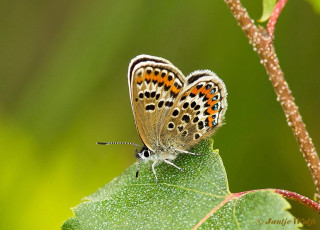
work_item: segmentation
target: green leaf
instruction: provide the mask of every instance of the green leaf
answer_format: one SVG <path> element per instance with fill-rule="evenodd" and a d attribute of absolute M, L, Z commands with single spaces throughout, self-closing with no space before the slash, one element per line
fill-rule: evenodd
<path fill-rule="evenodd" d="M 319 15 L 320 13 L 320 1 L 318 0 L 307 0 L 313 7 L 316 13 L 317 12 Z"/>
<path fill-rule="evenodd" d="M 186 155 L 180 156 L 175 160 L 175 164 L 184 169 L 184 174 L 168 164 L 160 164 L 156 169 L 159 179 L 159 183 L 155 185 L 155 179 L 149 164 L 142 164 L 139 179 L 135 179 L 136 164 L 132 165 L 121 175 L 85 199 L 87 200 L 73 209 L 75 216 L 66 221 L 63 226 L 63 230 L 88 229 L 191 229 L 204 219 L 204 223 L 200 224 L 200 229 L 234 229 L 238 228 L 247 229 L 256 229 L 263 225 L 265 229 L 277 227 L 281 229 L 295 229 L 297 225 L 270 225 L 263 223 L 271 219 L 293 219 L 292 215 L 286 210 L 290 208 L 289 203 L 279 195 L 269 191 L 259 191 L 244 193 L 230 193 L 226 173 L 221 159 L 217 150 L 212 150 L 212 140 L 206 140 L 190 150 L 202 154 L 202 156 L 196 156 Z"/>
<path fill-rule="evenodd" d="M 276 0 L 263 0 L 263 12 L 261 18 L 257 21 L 262 22 L 263 22 L 267 21 L 270 17 L 274 7 L 275 7 L 276 3 Z"/>

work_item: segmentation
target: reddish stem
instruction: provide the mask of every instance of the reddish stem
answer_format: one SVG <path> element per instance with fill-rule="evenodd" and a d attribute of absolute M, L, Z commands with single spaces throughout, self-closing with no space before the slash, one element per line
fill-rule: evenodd
<path fill-rule="evenodd" d="M 320 213 L 320 204 L 314 201 L 307 197 L 294 192 L 281 189 L 278 189 L 268 188 L 266 189 L 261 189 L 246 191 L 238 193 L 234 193 L 232 194 L 235 198 L 243 195 L 250 192 L 265 191 L 272 191 L 281 195 L 285 198 L 298 202 L 306 206 L 307 207 L 314 209 L 316 212 Z"/>
<path fill-rule="evenodd" d="M 274 192 L 283 195 L 284 198 L 290 199 L 296 201 L 304 205 L 313 209 L 319 213 L 320 213 L 320 204 L 302 195 L 289 191 L 279 189 L 275 189 Z"/>
<path fill-rule="evenodd" d="M 278 18 L 287 2 L 287 0 L 279 0 L 276 4 L 276 5 L 273 10 L 267 25 L 267 30 L 270 37 L 271 38 L 273 39 L 274 38 L 274 34 L 275 26 L 277 22 Z"/>

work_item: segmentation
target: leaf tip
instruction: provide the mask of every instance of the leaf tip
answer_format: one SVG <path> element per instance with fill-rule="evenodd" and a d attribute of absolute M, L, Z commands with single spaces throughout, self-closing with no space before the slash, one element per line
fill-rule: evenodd
<path fill-rule="evenodd" d="M 263 12 L 261 18 L 257 20 L 257 21 L 261 23 L 267 21 L 269 19 L 276 4 L 276 0 L 263 0 Z"/>

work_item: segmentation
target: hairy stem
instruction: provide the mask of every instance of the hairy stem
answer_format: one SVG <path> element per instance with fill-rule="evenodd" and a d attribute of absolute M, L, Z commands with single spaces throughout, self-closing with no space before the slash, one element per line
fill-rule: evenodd
<path fill-rule="evenodd" d="M 253 21 L 248 14 L 245 8 L 241 4 L 239 0 L 224 0 L 229 7 L 239 25 L 245 33 L 253 47 L 260 57 L 260 61 L 264 66 L 277 96 L 277 99 L 280 103 L 287 119 L 288 124 L 292 129 L 294 135 L 298 143 L 304 158 L 311 172 L 317 191 L 316 197 L 319 197 L 320 185 L 319 186 L 320 176 L 320 164 L 318 156 L 314 146 L 306 128 L 290 90 L 279 64 L 279 61 L 276 55 L 273 40 L 268 33 L 264 30 L 259 29 L 254 25 Z M 276 20 L 278 16 L 272 20 Z"/>
<path fill-rule="evenodd" d="M 237 193 L 233 194 L 236 195 L 238 194 L 241 195 L 245 194 L 249 192 L 266 191 L 272 191 L 275 193 L 282 195 L 283 197 L 297 202 L 303 204 L 303 205 L 312 209 L 319 213 L 320 213 L 320 204 L 314 201 L 307 197 L 294 192 L 281 189 L 268 188 L 264 189 L 261 189 L 253 190 Z"/>
<path fill-rule="evenodd" d="M 299 194 L 289 191 L 279 189 L 275 189 L 274 192 L 280 194 L 284 197 L 288 199 L 290 199 L 298 202 L 304 205 L 313 209 L 319 213 L 320 213 L 320 207 L 319 203 L 316 202 L 310 199 L 309 198 Z"/>

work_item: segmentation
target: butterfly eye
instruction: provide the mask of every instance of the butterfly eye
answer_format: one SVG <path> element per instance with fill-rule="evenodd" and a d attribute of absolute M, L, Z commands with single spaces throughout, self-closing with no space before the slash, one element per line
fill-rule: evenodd
<path fill-rule="evenodd" d="M 148 150 L 144 150 L 143 154 L 145 158 L 147 158 L 151 155 L 150 154 Z"/>

